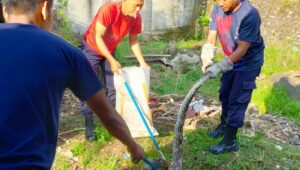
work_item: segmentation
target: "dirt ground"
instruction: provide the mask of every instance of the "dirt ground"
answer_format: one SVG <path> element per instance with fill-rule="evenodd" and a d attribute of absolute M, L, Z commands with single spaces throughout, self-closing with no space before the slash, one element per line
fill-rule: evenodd
<path fill-rule="evenodd" d="M 300 127 L 292 121 L 285 118 L 275 116 L 268 114 L 261 115 L 253 105 L 250 105 L 247 112 L 247 116 L 245 122 L 245 127 L 241 130 L 245 133 L 251 136 L 257 132 L 261 132 L 265 133 L 266 137 L 276 140 L 283 143 L 287 143 L 298 146 L 300 149 Z M 80 112 L 79 102 L 69 90 L 67 90 L 63 100 L 60 119 L 59 138 L 59 145 L 71 139 L 75 139 L 84 140 L 83 134 L 84 128 L 84 119 Z M 180 104 L 184 97 L 184 95 L 172 94 L 161 96 L 152 93 L 151 98 L 153 100 L 150 106 L 153 113 L 153 120 L 154 124 L 162 124 L 171 128 L 173 128 L 175 124 Z M 195 101 L 203 100 L 203 109 L 198 112 L 188 112 L 187 115 L 184 129 L 193 130 L 197 128 L 206 128 L 212 125 L 218 124 L 218 118 L 221 110 L 219 102 L 200 94 L 195 97 Z"/>

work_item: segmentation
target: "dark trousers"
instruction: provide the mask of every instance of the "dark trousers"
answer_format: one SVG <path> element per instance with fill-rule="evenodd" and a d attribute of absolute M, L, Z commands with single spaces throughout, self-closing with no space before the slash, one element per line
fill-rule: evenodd
<path fill-rule="evenodd" d="M 252 96 L 252 92 L 256 87 L 255 81 L 257 76 L 260 74 L 260 69 L 252 71 L 229 71 L 223 74 L 221 80 L 220 92 L 219 99 L 222 104 L 222 113 L 221 118 L 225 119 L 227 125 L 238 128 L 242 127 L 244 122 L 245 113 Z"/>
<path fill-rule="evenodd" d="M 85 41 L 81 41 L 81 49 L 89 61 L 97 75 L 99 75 L 100 81 L 103 83 L 106 90 L 106 95 L 108 100 L 113 107 L 115 107 L 116 97 L 116 91 L 114 85 L 114 74 L 111 69 L 108 60 L 107 60 L 102 56 L 101 56 L 88 46 Z M 85 102 L 81 102 L 81 110 L 83 114 L 91 114 L 91 112 L 89 108 L 86 104 Z M 114 56 L 114 52 L 112 55 Z"/>

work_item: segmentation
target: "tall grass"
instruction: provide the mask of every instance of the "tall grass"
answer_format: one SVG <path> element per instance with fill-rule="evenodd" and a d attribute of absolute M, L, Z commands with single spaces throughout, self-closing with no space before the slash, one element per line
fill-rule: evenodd
<path fill-rule="evenodd" d="M 266 78 L 257 80 L 257 89 L 253 92 L 252 101 L 259 109 L 260 113 L 270 113 L 275 114 L 293 119 L 298 123 L 300 123 L 300 102 L 293 99 L 288 95 L 287 90 L 283 87 L 279 87 L 272 85 L 268 79 L 269 76 L 273 74 L 287 72 L 296 71 L 300 71 L 300 51 L 294 50 L 286 47 L 286 45 L 280 43 L 276 45 L 273 44 L 265 49 L 265 62 L 261 74 Z"/>
<path fill-rule="evenodd" d="M 270 113 L 282 116 L 287 117 L 294 120 L 299 124 L 300 124 L 300 102 L 293 99 L 288 96 L 287 90 L 282 87 L 276 87 L 272 86 L 269 82 L 265 81 L 262 81 L 258 82 L 258 88 L 253 92 L 252 101 L 258 108 L 261 113 Z"/>
<path fill-rule="evenodd" d="M 293 49 L 288 48 L 284 48 L 284 45 L 273 45 L 275 44 L 271 45 L 265 49 L 265 60 L 264 65 L 262 69 L 262 74 L 268 76 L 272 74 L 277 73 L 293 71 L 299 71 L 300 69 L 300 51 L 293 51 Z"/>

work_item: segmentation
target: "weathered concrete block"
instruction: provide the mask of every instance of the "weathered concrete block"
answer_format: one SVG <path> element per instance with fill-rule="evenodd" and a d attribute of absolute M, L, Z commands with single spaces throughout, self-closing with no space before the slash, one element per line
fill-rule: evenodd
<path fill-rule="evenodd" d="M 290 96 L 299 101 L 300 101 L 300 72 L 295 72 L 293 73 L 287 73 L 275 74 L 271 76 L 270 76 L 269 80 L 276 86 L 278 86 L 286 88 L 288 92 L 289 96 Z"/>

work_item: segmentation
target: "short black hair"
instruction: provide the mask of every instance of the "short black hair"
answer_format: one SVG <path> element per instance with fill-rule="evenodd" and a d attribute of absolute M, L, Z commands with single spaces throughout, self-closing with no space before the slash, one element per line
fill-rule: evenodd
<path fill-rule="evenodd" d="M 2 4 L 1 0 L 0 1 L 0 23 L 4 23 L 5 21 L 2 9 Z"/>
<path fill-rule="evenodd" d="M 6 8 L 9 15 L 12 8 L 13 9 L 21 13 L 28 13 L 34 11 L 37 7 L 40 2 L 44 2 L 47 1 L 49 4 L 49 8 L 52 7 L 53 3 L 54 0 L 6 0 L 2 0 L 2 3 Z"/>

